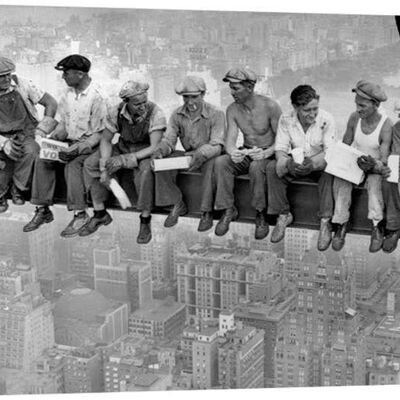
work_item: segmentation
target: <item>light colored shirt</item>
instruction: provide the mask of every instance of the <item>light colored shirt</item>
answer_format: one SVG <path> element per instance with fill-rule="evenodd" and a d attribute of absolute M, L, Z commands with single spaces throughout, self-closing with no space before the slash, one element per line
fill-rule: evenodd
<path fill-rule="evenodd" d="M 170 118 L 165 136 L 162 140 L 170 149 L 170 152 L 174 150 L 179 137 L 183 147 L 187 151 L 200 149 L 204 156 L 211 158 L 219 154 L 224 143 L 225 129 L 225 116 L 223 111 L 208 103 L 204 102 L 201 114 L 196 119 L 192 120 L 185 110 L 185 106 L 181 106 L 173 112 Z"/>
<path fill-rule="evenodd" d="M 91 82 L 84 91 L 77 94 L 73 88 L 68 87 L 60 100 L 58 110 L 60 118 L 60 122 L 64 124 L 65 129 L 67 133 L 67 139 L 74 141 L 80 141 L 84 138 L 90 136 L 94 133 L 101 132 L 105 127 L 105 120 L 107 111 L 105 97 L 98 85 Z"/>
<path fill-rule="evenodd" d="M 325 153 L 331 144 L 335 142 L 335 123 L 331 114 L 321 109 L 320 108 L 315 121 L 308 129 L 305 133 L 294 109 L 289 115 L 282 115 L 279 120 L 276 138 L 275 141 L 275 151 L 282 151 L 288 153 L 294 148 L 299 147 L 303 148 L 305 157 L 311 157 L 321 152 Z"/>
<path fill-rule="evenodd" d="M 37 121 L 39 120 L 38 113 L 35 105 L 41 100 L 45 93 L 45 91 L 40 88 L 30 80 L 17 76 L 18 85 L 12 78 L 10 88 L 2 94 L 6 94 L 16 90 L 20 93 L 23 100 L 29 112 L 33 118 Z"/>
<path fill-rule="evenodd" d="M 159 106 L 155 104 L 154 108 L 150 117 L 149 135 L 150 134 L 155 131 L 165 131 L 167 124 L 166 118 L 164 112 Z M 119 104 L 111 106 L 108 106 L 108 110 L 106 122 L 106 128 L 112 133 L 118 133 L 118 112 Z M 128 111 L 125 103 L 121 110 L 121 115 L 131 124 L 135 124 L 132 120 L 131 116 Z"/>

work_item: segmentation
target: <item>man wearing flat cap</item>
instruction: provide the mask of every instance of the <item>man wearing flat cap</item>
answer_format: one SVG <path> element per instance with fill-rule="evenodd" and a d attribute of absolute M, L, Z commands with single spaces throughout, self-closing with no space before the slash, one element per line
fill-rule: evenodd
<path fill-rule="evenodd" d="M 79 236 L 87 236 L 96 231 L 100 226 L 109 224 L 112 220 L 105 207 L 105 202 L 108 198 L 109 192 L 109 181 L 112 176 L 123 181 L 127 179 L 134 182 L 137 200 L 136 207 L 141 212 L 139 233 L 137 239 L 138 244 L 147 244 L 152 239 L 151 226 L 151 212 L 154 205 L 154 176 L 150 163 L 150 156 L 160 141 L 166 126 L 166 119 L 163 112 L 159 106 L 148 100 L 148 93 L 149 85 L 143 82 L 129 81 L 122 86 L 119 95 L 123 102 L 109 109 L 105 127 L 99 149 L 85 161 L 84 169 L 86 185 L 91 194 L 95 214 L 79 232 Z M 116 132 L 120 135 L 116 144 L 112 145 L 112 140 Z"/>
<path fill-rule="evenodd" d="M 342 140 L 345 144 L 350 145 L 361 151 L 364 155 L 358 158 L 357 162 L 359 167 L 366 173 L 366 186 L 368 193 L 368 218 L 372 220 L 373 225 L 369 249 L 370 252 L 377 252 L 382 248 L 383 240 L 383 229 L 382 225 L 384 205 L 382 194 L 382 176 L 387 177 L 391 171 L 386 165 L 390 148 L 392 136 L 392 122 L 379 109 L 380 103 L 387 100 L 387 96 L 379 85 L 361 79 L 352 90 L 355 94 L 356 111 L 350 115 L 345 133 Z M 332 241 L 332 248 L 337 251 L 341 250 L 344 246 L 351 202 L 351 195 L 354 184 L 336 177 L 333 183 L 333 192 L 335 203 L 335 208 L 332 221 L 336 226 L 336 231 Z"/>
<path fill-rule="evenodd" d="M 35 140 L 35 136 L 42 136 L 53 130 L 57 123 L 54 118 L 57 108 L 57 102 L 51 95 L 40 88 L 32 82 L 14 74 L 15 66 L 13 61 L 5 57 L 0 57 L 0 212 L 5 212 L 8 208 L 6 196 L 10 190 L 13 203 L 17 205 L 24 205 L 24 192 L 30 190 L 33 168 L 36 156 L 39 152 L 39 146 Z M 40 122 L 36 108 L 36 103 L 44 106 L 44 116 Z"/>
<path fill-rule="evenodd" d="M 386 229 L 385 236 L 382 247 L 382 250 L 387 253 L 391 253 L 396 249 L 400 235 L 400 182 L 390 182 L 383 178 L 382 183 L 382 189 L 385 208 L 386 220 Z M 392 141 L 390 154 L 400 156 L 400 119 L 393 125 L 392 134 Z M 394 110 L 399 119 L 400 117 L 400 101 L 395 101 Z"/>
<path fill-rule="evenodd" d="M 205 231 L 211 228 L 213 223 L 213 169 L 215 157 L 220 155 L 224 141 L 225 120 L 223 111 L 204 101 L 206 85 L 202 77 L 192 76 L 187 76 L 175 87 L 175 92 L 183 97 L 183 105 L 175 110 L 170 117 L 166 134 L 162 141 L 153 154 L 153 158 L 171 157 L 188 154 L 193 155 L 188 171 L 200 171 L 202 175 L 202 195 L 200 209 L 202 213 L 198 227 L 198 231 Z M 173 205 L 172 209 L 164 223 L 164 227 L 171 227 L 177 224 L 179 216 L 187 214 L 187 208 L 184 202 L 182 193 L 176 184 L 177 170 L 156 172 L 156 205 L 164 207 Z M 179 137 L 185 152 L 174 151 Z"/>
<path fill-rule="evenodd" d="M 274 156 L 274 145 L 278 122 L 281 112 L 280 106 L 271 98 L 260 95 L 254 93 L 254 88 L 257 78 L 254 72 L 246 68 L 234 68 L 229 70 L 223 79 L 229 85 L 234 102 L 228 106 L 226 111 L 227 125 L 227 134 L 225 142 L 226 155 L 219 156 L 215 162 L 215 172 L 217 184 L 215 204 L 215 209 L 223 210 L 223 214 L 215 229 L 215 234 L 220 237 L 228 232 L 230 223 L 238 217 L 238 212 L 234 204 L 234 177 L 240 175 L 249 174 L 252 197 L 251 205 L 256 211 L 255 228 L 255 239 L 264 239 L 268 235 L 269 229 L 266 217 L 267 208 L 266 189 L 266 167 Z M 238 149 L 237 144 L 239 129 L 243 133 L 244 145 Z"/>
<path fill-rule="evenodd" d="M 106 105 L 105 98 L 99 86 L 93 81 L 88 73 L 92 64 L 87 58 L 77 54 L 68 56 L 59 62 L 54 69 L 62 71 L 62 78 L 68 86 L 61 98 L 59 105 L 59 124 L 48 137 L 52 139 L 68 143 L 69 147 L 65 150 L 59 152 L 59 158 L 66 163 L 64 171 L 67 191 L 67 207 L 69 211 L 73 211 L 74 215 L 71 221 L 61 233 L 61 237 L 67 238 L 77 236 L 80 228 L 89 220 L 83 175 L 83 164 L 85 160 L 98 146 L 104 126 L 106 111 Z M 33 179 L 31 203 L 37 206 L 34 216 L 30 222 L 23 228 L 24 232 L 30 232 L 53 220 L 53 214 L 49 208 L 53 203 L 54 192 L 56 183 L 56 168 L 57 162 L 45 160 L 37 157 L 35 163 Z"/>

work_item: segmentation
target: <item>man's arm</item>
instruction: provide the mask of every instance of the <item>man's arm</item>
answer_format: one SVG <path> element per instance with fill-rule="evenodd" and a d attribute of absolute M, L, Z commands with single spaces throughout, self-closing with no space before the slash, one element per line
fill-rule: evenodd
<path fill-rule="evenodd" d="M 147 147 L 135 153 L 137 160 L 139 160 L 150 157 L 161 141 L 164 131 L 162 130 L 154 130 L 150 135 L 150 146 Z"/>
<path fill-rule="evenodd" d="M 357 123 L 359 119 L 359 118 L 358 114 L 354 111 L 349 118 L 346 128 L 346 130 L 342 139 L 343 144 L 351 145 L 353 143 L 354 139 L 355 131 Z"/>
<path fill-rule="evenodd" d="M 180 128 L 179 129 L 179 124 L 176 112 L 173 112 L 169 119 L 165 135 L 164 135 L 153 151 L 153 155 L 155 152 L 159 153 L 159 157 L 164 157 L 169 155 L 174 150 L 176 146 Z"/>
<path fill-rule="evenodd" d="M 230 155 L 236 150 L 237 150 L 236 141 L 237 143 L 239 129 L 236 121 L 235 116 L 234 103 L 232 106 L 232 104 L 227 108 L 226 112 L 227 124 L 227 131 L 225 143 L 226 152 Z"/>
<path fill-rule="evenodd" d="M 271 114 L 270 125 L 274 138 L 274 144 L 272 145 L 268 148 L 264 150 L 263 154 L 263 158 L 270 158 L 275 152 L 275 141 L 278 130 L 279 120 L 282 114 L 282 112 L 281 108 L 278 103 L 274 102 L 271 108 L 272 113 Z"/>
<path fill-rule="evenodd" d="M 41 104 L 44 108 L 44 116 L 46 116 L 54 118 L 55 115 L 57 110 L 57 101 L 49 93 L 45 92 L 43 96 L 38 102 L 38 104 Z"/>

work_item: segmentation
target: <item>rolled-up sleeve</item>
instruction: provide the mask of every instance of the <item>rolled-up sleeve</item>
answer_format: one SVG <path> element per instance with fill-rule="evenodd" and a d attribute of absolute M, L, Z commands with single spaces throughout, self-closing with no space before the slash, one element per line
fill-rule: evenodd
<path fill-rule="evenodd" d="M 115 133 L 118 132 L 118 109 L 119 105 L 117 104 L 113 105 L 109 104 L 106 105 L 107 111 L 107 115 L 105 119 L 105 128 L 111 132 L 111 133 Z"/>
<path fill-rule="evenodd" d="M 278 127 L 275 142 L 275 151 L 282 151 L 288 153 L 289 153 L 291 149 L 290 138 L 289 128 L 287 120 L 288 119 L 283 116 L 281 116 L 278 123 Z"/>
<path fill-rule="evenodd" d="M 102 97 L 99 93 L 95 98 L 92 105 L 91 109 L 90 122 L 90 131 L 93 133 L 97 133 L 103 131 L 105 127 L 105 123 L 107 116 L 107 109 L 106 102 L 103 96 Z"/>
<path fill-rule="evenodd" d="M 162 144 L 168 146 L 171 152 L 175 149 L 177 142 L 177 141 L 179 134 L 179 123 L 177 115 L 175 111 L 171 116 L 169 120 L 166 132 L 162 140 Z"/>
<path fill-rule="evenodd" d="M 157 106 L 155 106 L 155 107 L 152 114 L 150 122 L 149 133 L 150 134 L 155 131 L 165 131 L 167 127 L 167 123 L 165 115 L 161 108 Z"/>

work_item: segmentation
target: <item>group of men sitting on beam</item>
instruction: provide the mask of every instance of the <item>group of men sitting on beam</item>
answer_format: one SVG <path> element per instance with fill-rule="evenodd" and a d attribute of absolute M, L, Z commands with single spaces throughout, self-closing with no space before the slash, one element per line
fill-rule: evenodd
<path fill-rule="evenodd" d="M 213 210 L 222 210 L 222 215 L 215 228 L 215 235 L 222 236 L 228 232 L 230 223 L 238 218 L 234 195 L 235 176 L 249 174 L 252 206 L 255 210 L 255 239 L 265 239 L 270 231 L 266 215 L 277 215 L 277 221 L 270 236 L 271 242 L 276 243 L 284 238 L 286 228 L 293 221 L 286 189 L 296 178 L 307 178 L 318 183 L 320 228 L 317 247 L 322 252 L 331 245 L 336 252 L 343 248 L 348 225 L 353 184 L 325 172 L 327 149 L 336 141 L 335 122 L 331 114 L 319 108 L 319 96 L 311 85 L 299 85 L 289 94 L 293 110 L 285 116 L 276 100 L 253 92 L 258 76 L 248 68 L 234 68 L 228 71 L 223 79 L 229 86 L 234 102 L 227 107 L 226 113 L 205 101 L 206 87 L 204 80 L 196 76 L 186 76 L 174 89 L 183 99 L 183 104 L 173 112 L 168 122 L 161 108 L 148 99 L 149 84 L 130 80 L 123 85 L 119 93 L 122 102 L 112 107 L 99 86 L 89 75 L 91 64 L 86 57 L 75 54 L 60 60 L 55 68 L 61 72 L 67 87 L 59 102 L 32 82 L 15 75 L 15 62 L 0 56 L 0 213 L 8 209 L 7 196 L 17 205 L 23 204 L 27 192 L 36 208 L 33 218 L 23 229 L 26 233 L 37 229 L 43 224 L 53 221 L 53 214 L 49 207 L 53 205 L 56 180 L 56 162 L 42 159 L 39 154 L 40 136 L 68 143 L 68 147 L 58 153 L 64 163 L 68 210 L 74 213 L 72 220 L 61 233 L 61 237 L 87 236 L 113 221 L 105 206 L 110 192 L 110 179 L 115 178 L 121 182 L 133 181 L 136 194 L 135 208 L 140 211 L 140 226 L 137 242 L 146 245 L 151 239 L 151 212 L 154 207 L 171 207 L 163 226 L 168 228 L 177 224 L 179 216 L 187 214 L 187 207 L 177 181 L 177 170 L 153 172 L 151 160 L 182 155 L 191 155 L 188 171 L 198 171 L 202 175 L 199 231 L 207 231 L 213 227 Z M 365 184 L 368 194 L 368 217 L 372 222 L 370 252 L 392 252 L 396 247 L 400 232 L 400 198 L 397 184 L 386 181 L 391 172 L 386 163 L 390 154 L 400 154 L 400 123 L 393 124 L 378 108 L 388 98 L 379 85 L 361 79 L 354 87 L 356 111 L 350 115 L 342 141 L 364 153 L 356 162 L 365 173 Z M 295 161 L 291 150 L 301 148 L 304 158 L 302 162 Z M 36 104 L 44 106 L 44 117 L 39 121 Z M 93 205 L 93 216 L 88 215 L 88 193 Z M 237 147 L 239 131 L 243 134 L 243 146 Z M 175 149 L 179 138 L 183 151 Z"/>

